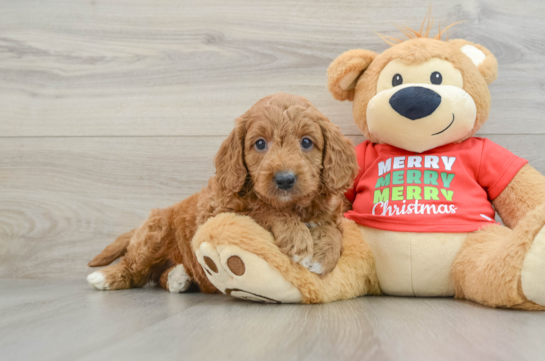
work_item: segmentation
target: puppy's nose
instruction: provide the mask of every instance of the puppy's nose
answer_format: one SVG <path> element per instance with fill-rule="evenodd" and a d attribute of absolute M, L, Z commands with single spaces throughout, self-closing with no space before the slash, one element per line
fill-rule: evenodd
<path fill-rule="evenodd" d="M 283 190 L 287 190 L 291 189 L 294 185 L 296 181 L 296 177 L 294 173 L 290 171 L 282 171 L 277 173 L 276 172 L 274 179 L 276 184 L 278 188 Z"/>
<path fill-rule="evenodd" d="M 441 96 L 433 90 L 423 87 L 414 86 L 410 87 L 407 87 L 398 91 L 390 98 L 389 102 L 393 109 L 401 115 L 411 120 L 415 120 L 426 117 L 431 114 L 437 109 L 441 102 Z"/>

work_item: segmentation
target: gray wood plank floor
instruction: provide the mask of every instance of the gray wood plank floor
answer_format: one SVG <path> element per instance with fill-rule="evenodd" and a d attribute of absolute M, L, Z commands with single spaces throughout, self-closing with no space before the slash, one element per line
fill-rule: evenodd
<path fill-rule="evenodd" d="M 382 51 L 388 47 L 373 32 L 397 36 L 396 23 L 418 28 L 430 4 L 429 0 L 335 0 L 290 2 L 286 0 L 16 0 L 0 0 L 0 360 L 150 359 L 218 360 L 227 359 L 345 360 L 364 359 L 477 359 L 545 359 L 545 314 L 486 309 L 475 304 L 447 299 L 367 298 L 316 306 L 266 306 L 243 302 L 217 295 L 172 295 L 154 288 L 106 293 L 94 291 L 85 284 L 86 263 L 117 235 L 137 226 L 152 208 L 167 206 L 199 190 L 214 172 L 212 159 L 221 142 L 232 128 L 233 120 L 262 97 L 280 91 L 306 96 L 357 144 L 364 139 L 352 120 L 350 103 L 335 101 L 326 90 L 326 68 L 338 54 L 353 47 Z M 545 102 L 545 2 L 541 0 L 434 0 L 432 4 L 436 23 L 444 26 L 463 19 L 468 21 L 451 29 L 450 38 L 460 37 L 485 45 L 498 57 L 499 79 L 491 87 L 493 101 L 491 117 L 479 134 L 503 145 L 545 173 Z"/>
<path fill-rule="evenodd" d="M 32 280 L 5 280 L 0 280 L 0 288 L 5 293 L 0 299 L 0 348 L 3 360 L 200 360 L 424 360 L 539 360 L 545 357 L 545 313 L 490 309 L 467 302 L 450 299 L 426 299 L 387 297 L 368 297 L 322 305 L 289 305 L 275 306 L 251 303 L 219 295 L 189 294 L 172 294 L 150 287 L 141 289 L 110 292 L 97 292 L 76 281 Z"/>

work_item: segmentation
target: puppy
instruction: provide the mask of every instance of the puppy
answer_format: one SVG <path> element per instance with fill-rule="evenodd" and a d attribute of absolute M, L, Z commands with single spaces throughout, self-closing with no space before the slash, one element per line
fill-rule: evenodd
<path fill-rule="evenodd" d="M 305 98 L 279 93 L 262 99 L 236 121 L 235 128 L 221 146 L 216 156 L 216 174 L 202 191 L 166 209 L 153 210 L 147 220 L 138 228 L 121 236 L 88 264 L 92 267 L 103 266 L 124 255 L 119 263 L 88 275 L 88 282 L 98 289 L 111 290 L 143 286 L 151 280 L 172 292 L 183 292 L 192 284 L 197 284 L 203 292 L 211 293 L 216 291 L 215 287 L 209 282 L 190 247 L 190 243 L 199 225 L 219 213 L 231 212 L 252 217 L 256 222 L 273 234 L 277 244 L 284 253 L 314 273 L 325 275 L 333 270 L 342 252 L 342 234 L 341 223 L 344 191 L 351 186 L 357 171 L 357 164 L 353 145 L 338 129 Z"/>

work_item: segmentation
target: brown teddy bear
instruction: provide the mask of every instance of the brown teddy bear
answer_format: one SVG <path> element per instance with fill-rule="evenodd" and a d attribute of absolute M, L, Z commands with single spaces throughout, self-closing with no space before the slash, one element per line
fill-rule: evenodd
<path fill-rule="evenodd" d="M 497 78 L 496 58 L 483 46 L 463 40 L 441 41 L 442 31 L 434 39 L 421 29 L 407 31 L 408 40 L 385 37 L 392 47 L 380 54 L 367 50 L 351 50 L 339 56 L 330 66 L 328 72 L 328 88 L 336 99 L 353 101 L 353 118 L 367 139 L 356 148 L 360 170 L 353 187 L 346 195 L 352 206 L 344 222 L 344 252 L 335 270 L 322 278 L 293 262 L 274 245 L 272 236 L 249 218 L 223 214 L 211 219 L 197 230 L 192 246 L 209 279 L 219 290 L 237 297 L 268 302 L 325 302 L 370 294 L 414 296 L 451 296 L 468 299 L 488 306 L 535 310 L 545 310 L 545 178 L 525 161 L 487 139 L 473 136 L 487 119 L 490 108 L 489 84 Z M 240 257 L 244 265 L 233 272 L 227 261 L 233 255 Z M 506 225 L 495 224 L 495 209 Z M 212 270 L 204 257 L 215 263 Z"/>

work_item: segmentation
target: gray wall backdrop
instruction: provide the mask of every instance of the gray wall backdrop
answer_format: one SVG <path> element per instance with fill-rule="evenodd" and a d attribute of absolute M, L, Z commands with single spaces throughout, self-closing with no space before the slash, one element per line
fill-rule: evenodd
<path fill-rule="evenodd" d="M 82 279 L 89 271 L 85 264 L 117 235 L 139 225 L 151 208 L 167 206 L 199 190 L 213 173 L 213 156 L 233 125 L 233 120 L 263 96 L 282 91 L 305 96 L 357 143 L 364 140 L 352 120 L 350 103 L 334 101 L 326 89 L 326 68 L 337 55 L 350 48 L 366 48 L 380 52 L 388 47 L 373 31 L 397 36 L 396 23 L 418 28 L 431 2 L 427 0 L 355 1 L 207 0 L 45 1 L 1 0 L 0 10 L 0 278 L 57 278 Z M 449 34 L 485 45 L 497 56 L 500 67 L 498 80 L 491 86 L 493 104 L 490 119 L 479 133 L 525 157 L 539 170 L 545 173 L 545 101 L 545 2 L 519 0 L 431 0 L 435 21 L 443 26 L 459 20 L 468 21 L 453 28 Z"/>

